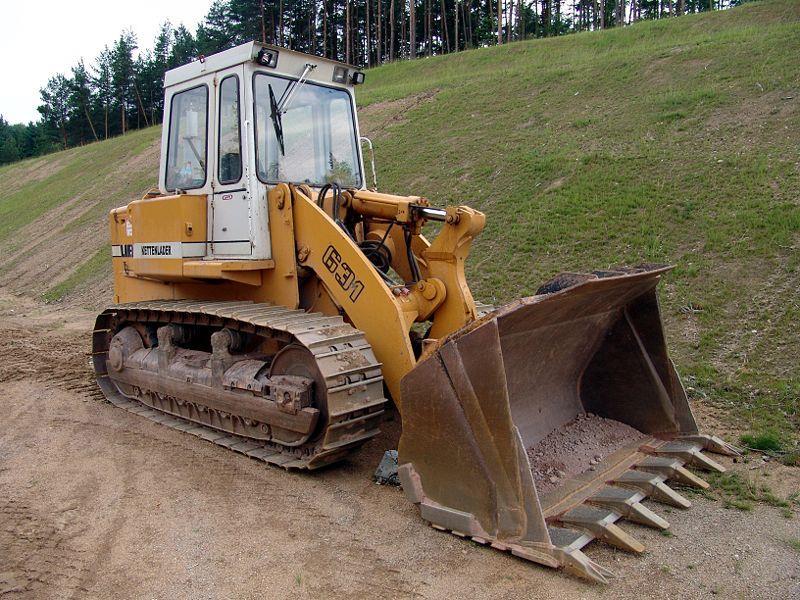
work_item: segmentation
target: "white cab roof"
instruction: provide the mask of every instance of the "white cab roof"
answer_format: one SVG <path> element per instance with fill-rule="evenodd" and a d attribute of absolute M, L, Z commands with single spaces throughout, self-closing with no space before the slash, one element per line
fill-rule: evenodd
<path fill-rule="evenodd" d="M 260 69 L 271 70 L 278 74 L 294 77 L 299 77 L 307 63 L 315 66 L 308 76 L 308 80 L 329 85 L 351 88 L 349 75 L 359 70 L 354 66 L 324 58 L 256 42 L 249 42 L 206 57 L 201 57 L 189 63 L 165 72 L 164 84 L 165 88 L 184 83 L 204 75 L 242 64 L 251 63 Z M 277 63 L 273 68 L 258 64 L 257 58 L 262 48 L 277 53 Z M 336 67 L 347 69 L 348 76 L 345 83 L 337 83 L 332 79 Z"/>

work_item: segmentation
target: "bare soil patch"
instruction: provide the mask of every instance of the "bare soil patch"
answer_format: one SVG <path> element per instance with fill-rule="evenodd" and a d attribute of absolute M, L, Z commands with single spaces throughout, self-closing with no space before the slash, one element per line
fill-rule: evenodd
<path fill-rule="evenodd" d="M 69 163 L 69 156 L 62 155 L 59 159 L 55 159 L 50 156 L 38 157 L 30 160 L 24 167 L 15 165 L 15 176 L 12 178 L 5 178 L 4 183 L 5 192 L 8 194 L 13 193 L 22 188 L 24 185 L 40 181 L 57 173 Z"/>
<path fill-rule="evenodd" d="M 396 448 L 399 426 L 393 421 L 350 462 L 310 474 L 287 473 L 123 411 L 101 400 L 91 380 L 88 351 L 94 314 L 65 304 L 46 306 L 0 291 L 0 493 L 0 597 L 19 598 L 356 598 L 623 598 L 708 598 L 712 591 L 722 598 L 788 598 L 800 596 L 800 560 L 788 541 L 798 537 L 797 518 L 785 519 L 778 510 L 758 505 L 751 513 L 725 509 L 721 503 L 698 497 L 688 512 L 648 503 L 671 522 L 672 538 L 625 522 L 622 526 L 648 547 L 647 553 L 635 557 L 593 542 L 586 550 L 591 557 L 614 570 L 619 578 L 606 587 L 595 586 L 429 528 L 398 488 L 375 485 L 370 478 L 385 448 Z"/>
<path fill-rule="evenodd" d="M 440 92 L 437 88 L 425 92 L 394 100 L 374 103 L 359 110 L 359 118 L 362 129 L 361 133 L 367 137 L 380 138 L 387 128 L 407 122 L 406 113 L 431 100 Z"/>

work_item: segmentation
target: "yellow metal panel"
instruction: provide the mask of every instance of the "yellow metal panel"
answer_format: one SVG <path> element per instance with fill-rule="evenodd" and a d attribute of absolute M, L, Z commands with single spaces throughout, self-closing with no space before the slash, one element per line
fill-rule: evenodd
<path fill-rule="evenodd" d="M 301 264 L 312 269 L 323 282 L 337 303 L 343 307 L 350 321 L 365 334 L 377 357 L 381 361 L 385 384 L 402 414 L 400 381 L 416 364 L 401 303 L 412 300 L 394 296 L 372 266 L 353 242 L 314 202 L 297 190 L 294 195 L 294 221 L 298 247 L 302 257 Z"/>
<path fill-rule="evenodd" d="M 241 282 L 250 285 L 262 285 L 261 270 L 274 268 L 274 260 L 232 260 L 228 261 L 218 260 L 214 261 L 196 260 L 183 260 L 183 276 L 204 279 L 223 279 Z"/>
<path fill-rule="evenodd" d="M 193 195 L 185 194 L 137 200 L 128 204 L 128 211 L 132 221 L 133 233 L 133 243 L 164 242 L 168 241 L 203 242 L 207 240 L 207 197 L 203 195 Z"/>
<path fill-rule="evenodd" d="M 280 184 L 270 190 L 267 197 L 269 216 L 270 235 L 274 268 L 262 273 L 263 283 L 262 293 L 272 302 L 291 308 L 297 308 L 300 303 L 299 283 L 297 269 L 297 253 L 295 237 L 295 225 L 293 211 L 293 201 L 291 192 L 286 184 Z"/>

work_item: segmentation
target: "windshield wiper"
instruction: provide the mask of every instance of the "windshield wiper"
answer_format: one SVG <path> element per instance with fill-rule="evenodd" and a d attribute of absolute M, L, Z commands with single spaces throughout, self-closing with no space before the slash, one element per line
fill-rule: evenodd
<path fill-rule="evenodd" d="M 282 123 L 282 115 L 288 111 L 290 104 L 298 90 L 304 85 L 310 72 L 317 67 L 307 62 L 298 80 L 291 82 L 284 91 L 279 101 L 277 101 L 271 84 L 268 85 L 269 89 L 271 117 L 275 133 L 281 152 L 282 156 L 285 156 L 285 150 Z"/>
<path fill-rule="evenodd" d="M 272 86 L 269 84 L 270 107 L 271 113 L 271 118 L 276 138 L 278 142 L 282 156 L 285 156 L 284 141 L 281 116 L 282 114 L 277 103 Z"/>
<path fill-rule="evenodd" d="M 298 90 L 306 83 L 308 76 L 312 70 L 316 68 L 316 65 L 306 63 L 302 72 L 298 80 L 291 82 L 285 90 L 278 104 L 278 107 L 281 114 L 286 114 L 293 99 Z"/>

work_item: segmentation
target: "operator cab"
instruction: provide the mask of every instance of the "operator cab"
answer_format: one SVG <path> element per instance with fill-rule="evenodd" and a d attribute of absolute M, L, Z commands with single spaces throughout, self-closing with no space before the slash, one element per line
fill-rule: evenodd
<path fill-rule="evenodd" d="M 318 188 L 331 183 L 350 188 L 365 188 L 365 181 L 353 86 L 363 82 L 364 74 L 351 65 L 253 42 L 202 58 L 165 73 L 165 101 L 159 183 L 163 195 L 183 194 L 208 196 L 208 241 L 204 258 L 271 259 L 271 249 L 266 201 L 268 188 L 279 182 L 309 185 Z"/>

